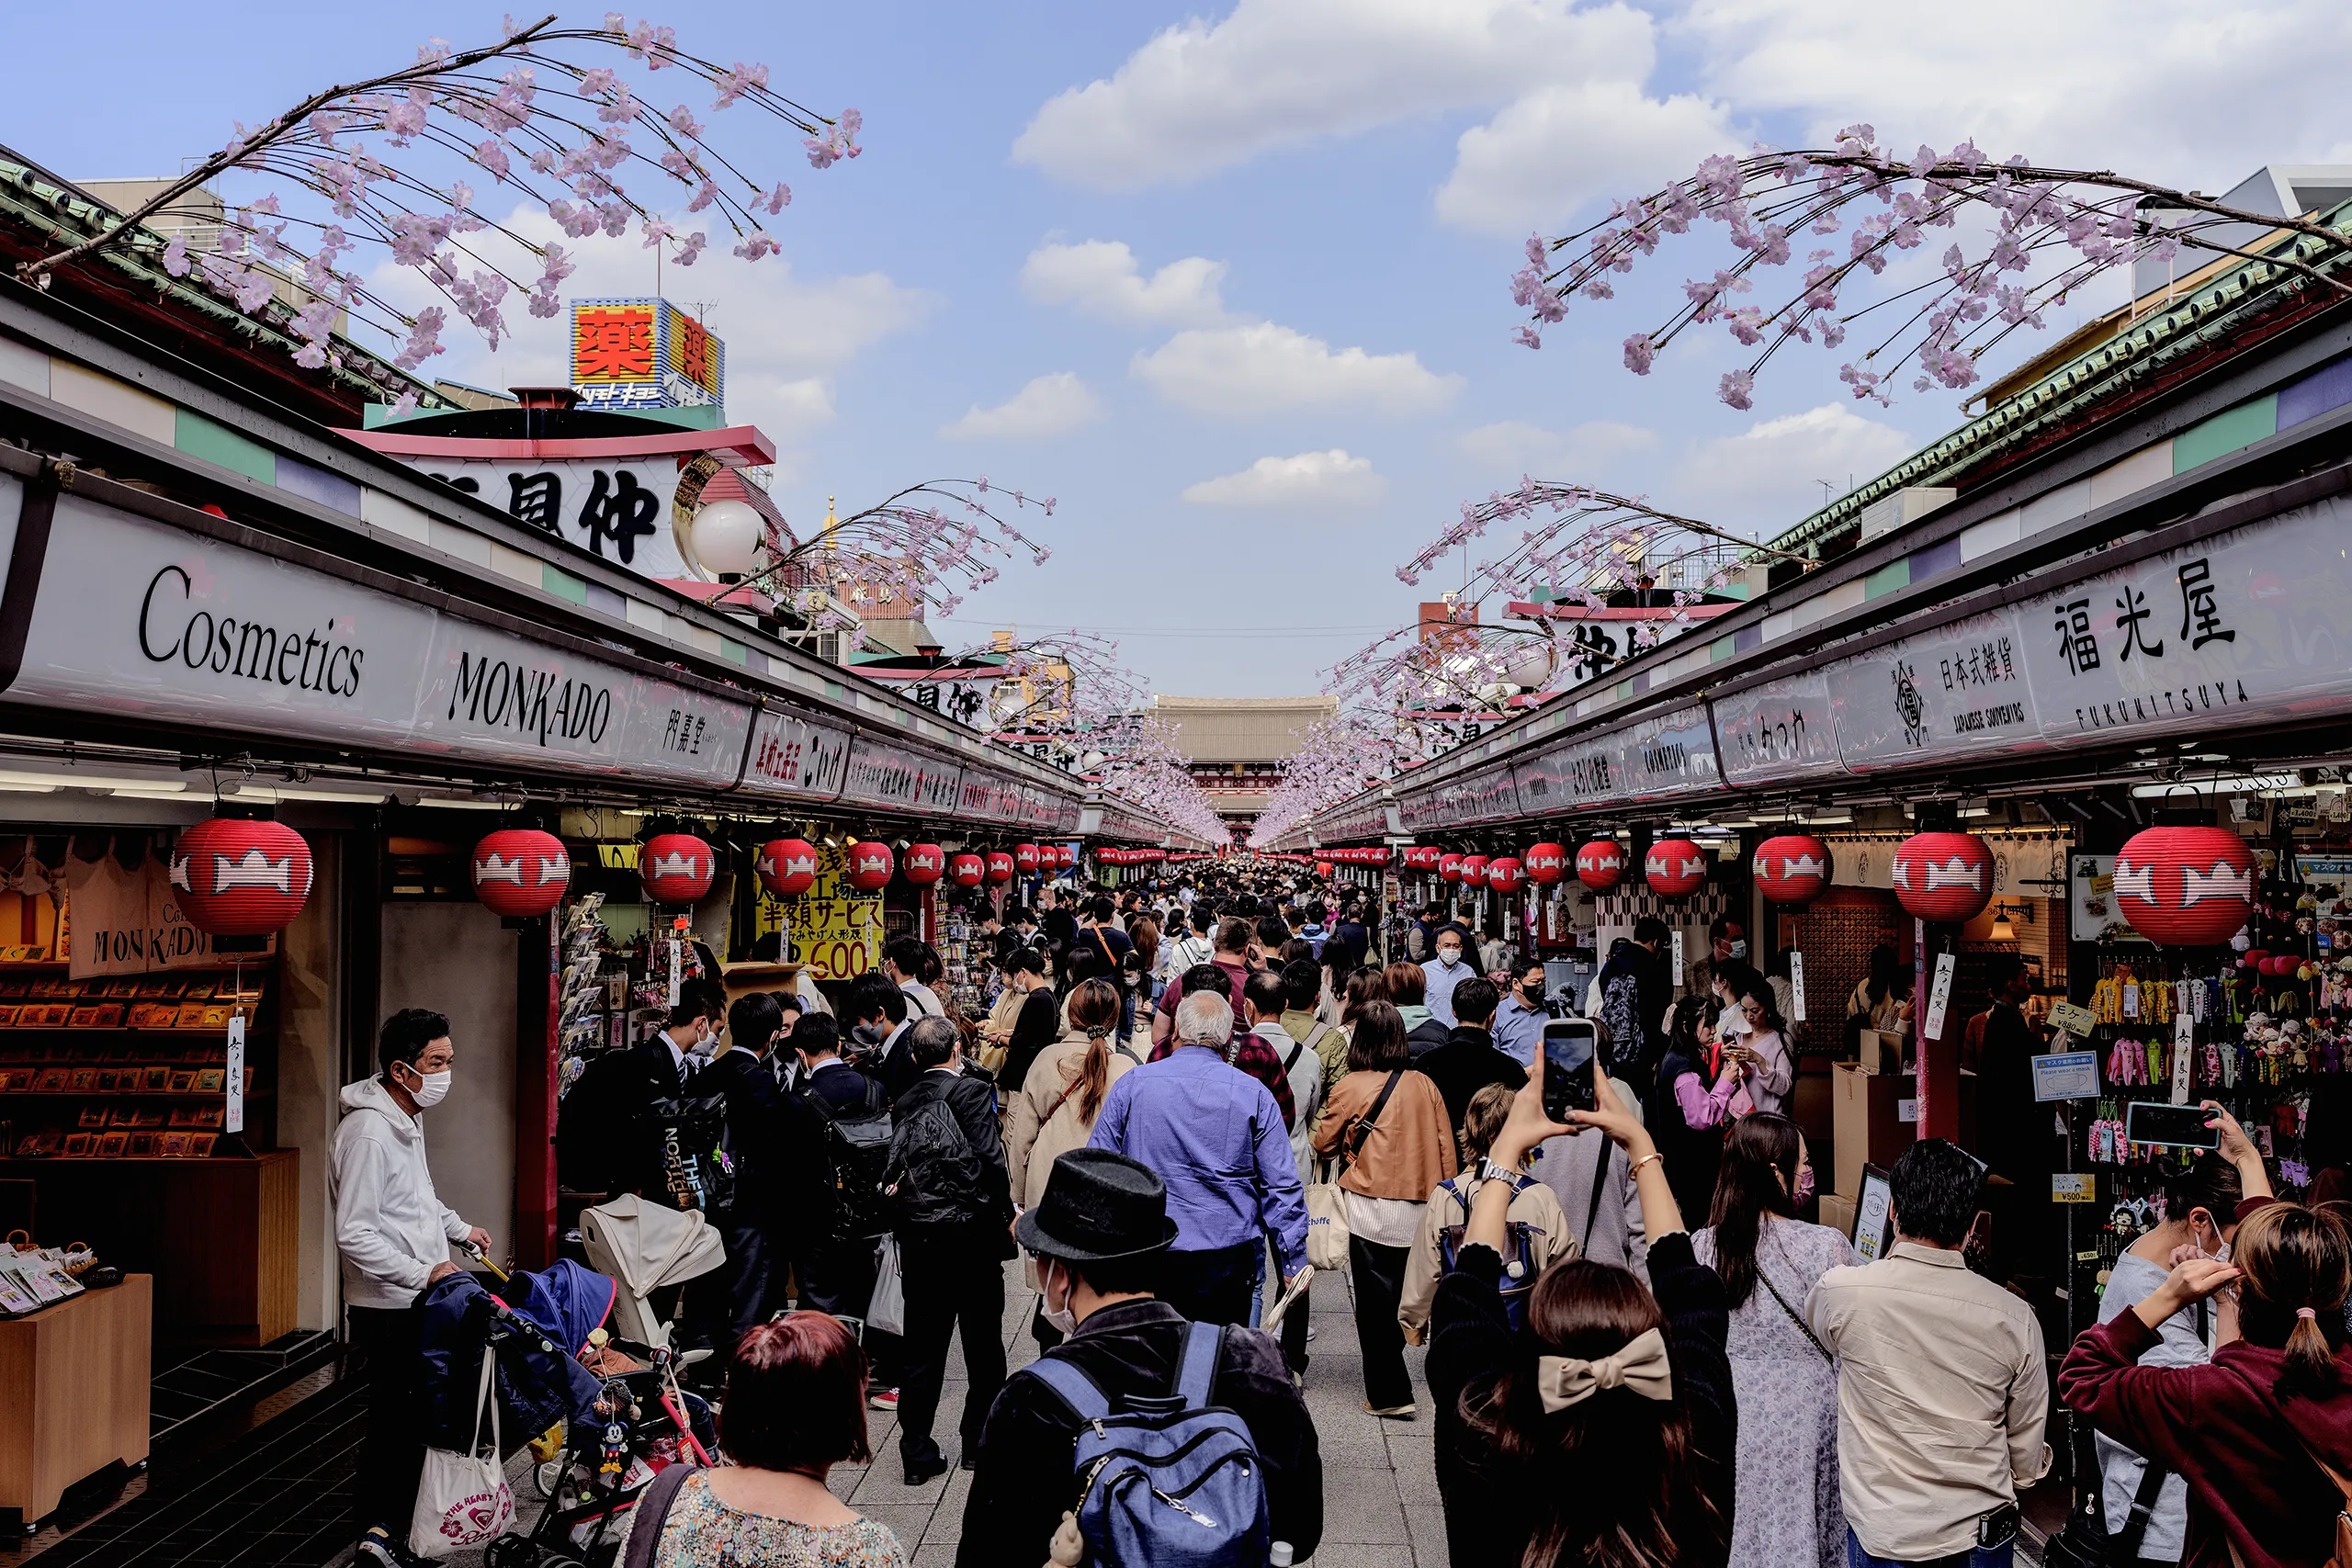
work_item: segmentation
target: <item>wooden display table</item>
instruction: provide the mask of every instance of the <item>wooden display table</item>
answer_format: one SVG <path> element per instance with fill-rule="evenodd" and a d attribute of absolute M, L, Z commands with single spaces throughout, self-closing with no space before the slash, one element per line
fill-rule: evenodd
<path fill-rule="evenodd" d="M 115 1462 L 136 1466 L 149 1455 L 152 1276 L 130 1273 L 119 1286 L 90 1291 L 30 1315 L 0 1322 L 0 1509 L 15 1509 L 27 1524 L 55 1510 L 64 1488 Z"/>

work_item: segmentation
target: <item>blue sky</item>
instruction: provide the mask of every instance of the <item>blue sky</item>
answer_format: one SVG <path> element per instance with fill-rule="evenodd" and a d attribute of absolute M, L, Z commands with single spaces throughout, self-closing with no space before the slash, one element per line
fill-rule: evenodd
<path fill-rule="evenodd" d="M 1892 144 L 1957 142 L 2219 191 L 2261 164 L 2352 158 L 2306 62 L 2343 57 L 2352 12 L 2313 0 L 2250 6 L 1984 0 L 1962 15 L 1945 6 L 1716 0 L 1648 9 L 1545 0 L 1244 0 L 1208 10 L 1078 4 L 865 4 L 848 6 L 687 4 L 650 12 L 699 53 L 768 62 L 775 88 L 819 107 L 864 111 L 865 156 L 817 174 L 790 142 L 727 141 L 797 192 L 773 228 L 785 252 L 752 267 L 718 255 L 665 279 L 673 300 L 705 300 L 731 356 L 730 412 L 776 436 L 778 500 L 797 525 L 925 477 L 975 475 L 1059 497 L 1046 567 L 1015 567 L 938 628 L 951 643 L 1072 625 L 1121 637 L 1124 660 L 1170 694 L 1281 694 L 1314 689 L 1317 671 L 1410 615 L 1421 595 L 1392 574 L 1469 499 L 1532 474 L 1633 492 L 1736 526 L 1776 528 L 1959 421 L 1950 394 L 1905 394 L 1888 411 L 1843 400 L 1833 356 L 1803 350 L 1764 379 L 1749 414 L 1712 398 L 1734 345 L 1702 335 L 1637 380 L 1618 367 L 1617 342 L 1665 317 L 1675 284 L 1723 259 L 1715 235 L 1695 236 L 1606 306 L 1581 306 L 1536 355 L 1512 345 L 1508 279 L 1530 226 L 1557 230 L 1611 195 L 1640 195 L 1713 150 L 1819 144 L 1849 120 L 1872 120 Z M 0 138 L 71 176 L 163 174 L 311 90 L 403 62 L 424 37 L 489 38 L 498 7 L 240 5 L 226 12 L 137 1 L 12 16 L 16 57 Z M 431 371 L 493 386 L 556 380 L 557 327 L 516 313 L 522 335 L 494 358 L 458 334 Z M 584 242 L 576 293 L 650 292 L 651 265 L 635 239 Z M 2120 290 L 2076 303 L 2053 330 L 2120 301 Z"/>

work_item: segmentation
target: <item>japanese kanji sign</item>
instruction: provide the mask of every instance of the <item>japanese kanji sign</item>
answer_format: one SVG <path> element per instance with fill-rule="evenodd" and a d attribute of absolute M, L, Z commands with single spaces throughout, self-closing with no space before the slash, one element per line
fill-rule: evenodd
<path fill-rule="evenodd" d="M 725 344 L 700 321 L 661 299 L 600 299 L 571 301 L 571 382 L 584 407 L 621 411 L 724 404 Z"/>

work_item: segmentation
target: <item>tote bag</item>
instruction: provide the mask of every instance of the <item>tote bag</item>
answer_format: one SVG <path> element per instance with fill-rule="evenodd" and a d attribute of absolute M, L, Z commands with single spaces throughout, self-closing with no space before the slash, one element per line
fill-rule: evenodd
<path fill-rule="evenodd" d="M 876 1275 L 865 1321 L 868 1329 L 894 1335 L 905 1333 L 905 1303 L 898 1243 L 895 1234 L 885 1234 L 878 1241 L 876 1254 Z"/>
<path fill-rule="evenodd" d="M 1310 1266 L 1318 1270 L 1333 1271 L 1349 1268 L 1351 1234 L 1339 1178 L 1346 1173 L 1400 1079 L 1402 1072 L 1392 1072 L 1369 1111 L 1353 1131 L 1331 1181 L 1308 1184 L 1304 1190 L 1307 1221 L 1307 1256 Z"/>
<path fill-rule="evenodd" d="M 431 1448 L 426 1450 L 409 1538 L 409 1550 L 420 1558 L 443 1559 L 506 1533 L 514 1526 L 514 1504 L 500 1458 L 499 1413 L 492 1393 L 493 1358 L 486 1348 L 468 1451 L 460 1452 Z M 484 1405 L 489 1410 L 490 1439 L 485 1449 L 479 1444 Z"/>

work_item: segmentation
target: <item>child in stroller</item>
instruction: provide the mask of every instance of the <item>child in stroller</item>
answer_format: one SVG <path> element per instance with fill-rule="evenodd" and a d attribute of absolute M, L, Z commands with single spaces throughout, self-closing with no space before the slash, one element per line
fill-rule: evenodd
<path fill-rule="evenodd" d="M 604 1326 L 617 1291 L 615 1280 L 562 1259 L 545 1271 L 508 1276 L 494 1293 L 462 1270 L 429 1287 L 422 1301 L 427 1439 L 435 1447 L 466 1448 L 484 1348 L 496 1359 L 495 1392 L 511 1451 L 530 1443 L 545 1507 L 530 1530 L 500 1536 L 485 1550 L 488 1568 L 609 1568 L 628 1511 L 651 1477 L 673 1463 L 709 1464 L 716 1436 L 709 1405 L 676 1384 L 674 1358 L 666 1348 L 633 1346 L 610 1338 Z"/>

